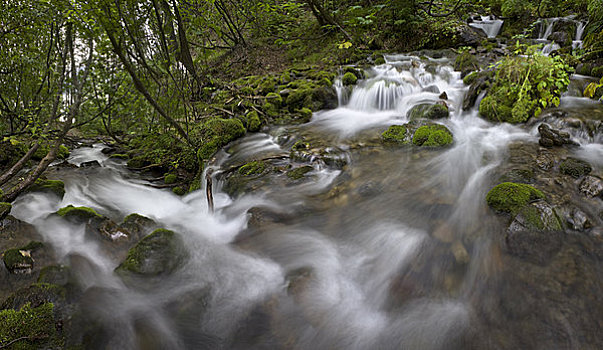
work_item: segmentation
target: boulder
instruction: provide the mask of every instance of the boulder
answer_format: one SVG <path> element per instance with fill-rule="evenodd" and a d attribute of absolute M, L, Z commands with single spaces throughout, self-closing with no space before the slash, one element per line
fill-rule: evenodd
<path fill-rule="evenodd" d="M 575 178 L 579 178 L 582 176 L 587 175 L 593 170 L 590 164 L 582 160 L 573 157 L 569 157 L 564 160 L 560 163 L 559 169 L 562 174 L 565 174 Z"/>
<path fill-rule="evenodd" d="M 588 198 L 592 198 L 600 196 L 603 192 L 603 182 L 600 178 L 588 175 L 590 176 L 586 176 L 579 186 L 580 191 Z"/>
<path fill-rule="evenodd" d="M 531 202 L 544 198 L 544 194 L 539 190 L 529 185 L 520 183 L 505 182 L 496 186 L 489 191 L 486 197 L 487 204 L 494 210 L 498 212 L 516 214 L 525 206 Z"/>
<path fill-rule="evenodd" d="M 452 144 L 453 140 L 453 136 L 449 129 L 440 124 L 430 123 L 420 127 L 415 131 L 413 135 L 412 140 L 413 145 L 417 146 L 426 147 L 443 147 Z"/>
<path fill-rule="evenodd" d="M 539 144 L 544 147 L 550 148 L 554 146 L 573 145 L 579 145 L 579 144 L 571 140 L 568 132 L 557 130 L 559 129 L 554 129 L 547 124 L 543 123 L 539 125 L 538 130 L 540 135 Z"/>
<path fill-rule="evenodd" d="M 431 119 L 438 119 L 447 118 L 449 115 L 449 110 L 447 106 L 442 104 L 430 104 L 426 103 L 424 104 L 419 104 L 412 107 L 407 114 L 408 120 Z"/>

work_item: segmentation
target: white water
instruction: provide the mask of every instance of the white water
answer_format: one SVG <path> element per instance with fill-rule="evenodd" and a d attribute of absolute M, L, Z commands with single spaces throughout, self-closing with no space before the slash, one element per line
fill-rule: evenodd
<path fill-rule="evenodd" d="M 336 171 L 316 162 L 306 181 L 279 183 L 285 176 L 277 170 L 268 175 L 275 182 L 234 200 L 221 192 L 222 182 L 215 181 L 216 214 L 209 214 L 203 189 L 180 198 L 169 191 L 152 188 L 126 171 L 121 164 L 102 155 L 100 147 L 77 149 L 68 160 L 74 164 L 97 159 L 103 167 L 66 171 L 63 175 L 67 193 L 62 201 L 45 194 L 28 194 L 15 201 L 12 215 L 34 224 L 57 253 L 61 262 L 72 266 L 84 287 L 97 292 L 91 296 L 89 311 L 102 323 L 109 325 L 108 348 L 125 349 L 143 348 L 136 324 L 144 320 L 158 348 L 175 349 L 259 348 L 332 349 L 437 349 L 460 348 L 455 340 L 474 327 L 476 292 L 485 284 L 483 270 L 489 268 L 492 230 L 485 222 L 483 197 L 490 187 L 495 170 L 506 160 L 508 145 L 519 140 L 536 142 L 536 137 L 520 127 L 490 123 L 478 117 L 477 110 L 463 111 L 461 107 L 466 87 L 447 59 L 420 59 L 414 56 L 386 55 L 386 64 L 369 69 L 367 79 L 350 91 L 339 85 L 340 108 L 316 113 L 311 123 L 289 130 L 285 127 L 271 130 L 270 134 L 251 134 L 217 155 L 216 176 L 230 166 L 251 160 L 287 155 L 289 137 L 325 132 L 337 143 L 330 146 L 349 151 L 347 167 Z M 47 215 L 68 204 L 89 206 L 116 220 L 136 211 L 181 234 L 192 256 L 186 265 L 151 290 L 127 286 L 112 272 L 119 262 L 111 259 L 99 243 L 87 237 L 83 226 L 71 225 Z M 349 145 L 357 139 L 373 141 L 390 125 L 407 123 L 406 113 L 416 104 L 438 102 L 440 93 L 447 92 L 451 118 L 435 121 L 446 125 L 454 135 L 454 145 L 444 150 L 432 151 L 365 149 L 351 151 Z M 456 276 L 445 269 L 452 263 L 441 257 L 433 227 L 436 220 L 450 228 L 452 245 L 462 245 L 475 230 L 484 236 L 472 247 L 466 245 L 468 260 L 458 290 L 444 285 Z M 246 229 L 249 208 L 261 207 L 297 216 L 292 224 L 270 224 L 239 242 L 238 237 Z M 185 323 L 164 311 L 170 305 L 207 292 L 205 308 L 188 316 Z M 353 187 L 374 182 L 383 189 L 377 196 L 358 197 Z M 580 154 L 585 158 L 603 158 L 600 144 L 585 144 Z M 421 203 L 422 194 L 427 194 L 435 208 L 443 207 L 443 214 Z M 258 332 L 260 341 L 240 329 Z M 422 264 L 428 264 L 427 272 L 419 273 Z M 497 295 L 494 288 L 485 294 Z M 561 103 L 571 103 L 567 97 Z"/>
<path fill-rule="evenodd" d="M 504 22 L 503 20 L 497 19 L 492 16 L 481 16 L 481 21 L 474 21 L 468 25 L 475 28 L 481 29 L 485 32 L 488 38 L 495 38 L 498 34 Z"/>
<path fill-rule="evenodd" d="M 552 52 L 562 48 L 557 43 L 553 43 L 547 38 L 555 31 L 555 27 L 557 23 L 570 21 L 569 22 L 576 24 L 576 32 L 572 41 L 572 48 L 573 50 L 582 48 L 583 45 L 582 38 L 586 23 L 575 20 L 575 16 L 570 16 L 566 17 L 547 18 L 539 20 L 541 22 L 538 39 L 537 37 L 536 42 L 544 44 L 542 51 L 543 54 L 548 56 Z"/>

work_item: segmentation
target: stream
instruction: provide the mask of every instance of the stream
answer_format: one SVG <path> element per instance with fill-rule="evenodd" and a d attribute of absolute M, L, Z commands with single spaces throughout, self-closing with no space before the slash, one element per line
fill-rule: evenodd
<path fill-rule="evenodd" d="M 123 161 L 106 157 L 102 144 L 74 149 L 68 161 L 75 165 L 96 159 L 98 167 L 55 167 L 51 177 L 65 181 L 66 194 L 62 200 L 45 193 L 27 193 L 16 200 L 10 214 L 35 226 L 62 265 L 70 266 L 83 292 L 78 304 L 91 330 L 85 338 L 87 348 L 108 349 L 373 349 L 594 349 L 603 347 L 602 241 L 603 201 L 599 198 L 584 200 L 571 180 L 555 181 L 556 175 L 535 169 L 535 182 L 550 184 L 552 197 L 585 213 L 593 224 L 585 231 L 567 229 L 555 254 L 541 265 L 506 252 L 502 238 L 510 220 L 489 210 L 484 196 L 508 170 L 528 166 L 530 157 L 539 154 L 537 122 L 519 126 L 491 123 L 478 116 L 477 108 L 461 109 L 467 89 L 449 59 L 390 54 L 384 64 L 366 69 L 366 77 L 352 88 L 336 83 L 340 107 L 315 113 L 309 124 L 277 126 L 243 137 L 218 153 L 209 167 L 213 171 L 215 213 L 209 213 L 204 189 L 179 197 L 167 189 L 152 188 L 144 178 L 127 170 Z M 117 222 L 134 212 L 152 219 L 160 226 L 177 232 L 186 244 L 187 258 L 174 272 L 146 280 L 125 280 L 113 271 L 121 262 L 108 251 L 107 244 L 91 238 L 85 225 L 71 223 L 50 214 L 69 204 L 90 207 Z M 437 121 L 449 128 L 455 138 L 452 147 L 436 149 L 382 145 L 380 135 L 389 125 L 408 123 L 407 113 L 414 104 L 438 102 L 445 91 L 451 117 Z M 569 91 L 546 121 L 554 127 L 568 126 L 567 119 L 603 121 L 603 106 Z M 603 144 L 601 133 L 589 134 L 586 127 L 570 128 L 571 138 L 581 146 L 552 151 L 590 161 L 595 176 L 603 175 Z M 236 184 L 231 170 L 255 159 L 268 159 L 266 172 Z M 304 153 L 290 158 L 291 147 L 300 140 L 311 145 Z M 287 176 L 288 168 L 312 167 L 298 180 Z"/>

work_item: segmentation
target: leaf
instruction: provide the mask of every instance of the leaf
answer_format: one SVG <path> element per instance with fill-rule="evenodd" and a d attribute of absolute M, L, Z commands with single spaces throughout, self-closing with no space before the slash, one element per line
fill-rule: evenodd
<path fill-rule="evenodd" d="M 338 47 L 340 49 L 349 49 L 353 44 L 351 42 L 347 41 L 346 42 L 339 44 Z"/>

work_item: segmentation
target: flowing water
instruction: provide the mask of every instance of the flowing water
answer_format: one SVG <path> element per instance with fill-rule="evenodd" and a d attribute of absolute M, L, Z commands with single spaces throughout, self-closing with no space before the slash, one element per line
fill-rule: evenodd
<path fill-rule="evenodd" d="M 126 170 L 123 164 L 101 154 L 102 145 L 74 150 L 69 162 L 99 161 L 101 168 L 58 169 L 55 175 L 65 181 L 66 194 L 62 201 L 45 194 L 31 193 L 18 198 L 11 214 L 36 226 L 63 264 L 71 265 L 85 290 L 80 306 L 104 330 L 95 335 L 93 347 L 111 349 L 214 349 L 218 348 L 263 349 L 385 349 L 538 348 L 550 335 L 540 329 L 567 331 L 566 344 L 587 344 L 566 321 L 545 317 L 544 325 L 507 315 L 499 308 L 526 308 L 525 295 L 532 288 L 513 279 L 516 262 L 501 257 L 499 238 L 506 226 L 487 208 L 484 199 L 508 159 L 510 144 L 538 142 L 533 130 L 504 124 L 491 124 L 478 117 L 476 109 L 463 111 L 461 105 L 467 89 L 447 58 L 433 59 L 404 55 L 386 56 L 386 64 L 367 69 L 367 77 L 351 90 L 336 82 L 340 108 L 316 113 L 309 124 L 272 128 L 268 132 L 248 135 L 218 154 L 214 168 L 215 214 L 209 214 L 204 189 L 179 198 L 168 190 L 149 187 L 146 181 Z M 144 215 L 182 235 L 191 256 L 184 266 L 151 286 L 124 283 L 113 271 L 118 265 L 95 240 L 89 238 L 83 225 L 68 224 L 49 214 L 68 204 L 89 206 L 118 222 L 131 212 Z M 273 171 L 266 175 L 267 183 L 233 199 L 221 190 L 226 186 L 221 172 L 254 159 L 274 159 L 275 170 L 289 153 L 291 145 L 302 137 L 344 160 L 345 166 L 331 166 L 319 156 L 305 160 L 314 168 L 301 180 L 292 181 L 283 172 Z M 440 121 L 454 133 L 454 146 L 443 150 L 383 147 L 378 135 L 390 125 L 407 123 L 407 112 L 414 104 L 438 101 L 441 93 L 446 91 L 451 117 Z M 258 225 L 248 225 L 250 208 L 262 208 L 283 219 Z M 574 137 L 585 146 L 575 155 L 597 159 L 601 151 L 600 140 Z M 576 105 L 565 98 L 568 109 Z"/>
<path fill-rule="evenodd" d="M 473 22 L 469 23 L 469 26 L 476 28 L 481 29 L 485 32 L 488 38 L 495 38 L 498 34 L 504 22 L 503 20 L 498 19 L 493 16 L 481 16 L 481 20 L 473 20 Z"/>
<path fill-rule="evenodd" d="M 543 44 L 542 53 L 548 56 L 552 52 L 560 49 L 561 47 L 558 43 L 552 42 L 549 38 L 556 30 L 565 31 L 564 26 L 565 28 L 569 24 L 576 27 L 574 36 L 572 39 L 572 50 L 581 49 L 583 46 L 582 38 L 586 23 L 581 21 L 575 20 L 575 16 L 564 17 L 546 18 L 540 19 L 537 23 L 539 27 L 538 37 L 535 42 Z"/>

